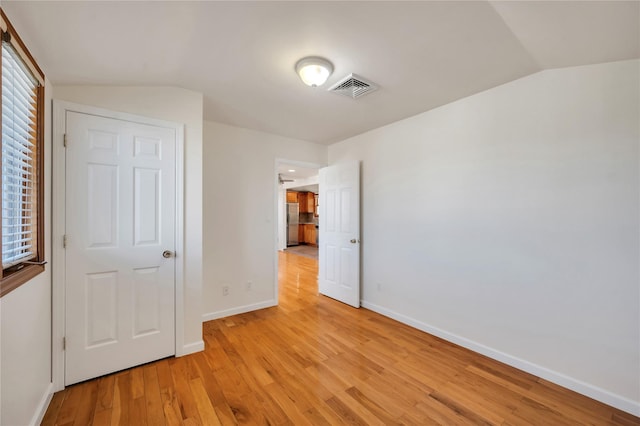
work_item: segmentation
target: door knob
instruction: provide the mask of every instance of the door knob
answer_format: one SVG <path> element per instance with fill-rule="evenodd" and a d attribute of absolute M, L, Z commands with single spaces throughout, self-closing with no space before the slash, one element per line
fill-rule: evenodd
<path fill-rule="evenodd" d="M 355 244 L 360 241 L 356 239 L 352 239 L 351 238 L 350 243 Z"/>
<path fill-rule="evenodd" d="M 174 252 L 167 250 L 165 250 L 162 254 L 163 257 L 166 258 L 170 258 L 174 256 Z"/>

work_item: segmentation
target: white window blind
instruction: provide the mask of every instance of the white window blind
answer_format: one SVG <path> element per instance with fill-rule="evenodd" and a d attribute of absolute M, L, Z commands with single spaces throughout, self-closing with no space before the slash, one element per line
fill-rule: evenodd
<path fill-rule="evenodd" d="M 38 83 L 10 43 L 2 41 L 2 220 L 2 263 L 3 269 L 33 258 L 37 255 L 36 239 L 37 233 L 37 215 L 36 160 L 37 93 Z"/>

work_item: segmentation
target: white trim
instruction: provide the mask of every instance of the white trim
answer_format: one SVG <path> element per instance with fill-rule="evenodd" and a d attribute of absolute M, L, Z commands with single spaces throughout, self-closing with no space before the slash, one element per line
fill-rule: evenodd
<path fill-rule="evenodd" d="M 185 356 L 190 354 L 199 352 L 204 351 L 205 347 L 204 341 L 200 339 L 200 341 L 193 342 L 189 344 L 185 345 L 180 348 L 180 351 L 177 351 L 176 356 L 177 357 Z"/>
<path fill-rule="evenodd" d="M 56 101 L 52 101 L 53 106 L 52 135 L 52 217 L 51 233 L 52 255 L 52 369 L 52 378 L 54 391 L 64 390 L 64 353 L 62 341 L 65 330 L 65 288 L 64 284 L 66 280 L 65 261 L 65 252 L 62 246 L 62 241 L 65 230 L 65 201 L 66 197 L 65 174 L 66 167 L 65 154 L 63 143 L 64 138 L 66 109 L 65 105 Z"/>
<path fill-rule="evenodd" d="M 211 313 L 203 314 L 202 319 L 203 322 L 209 321 L 230 316 L 249 312 L 261 309 L 277 306 L 277 301 L 278 300 L 275 299 L 248 305 L 241 306 L 225 310 L 213 312 Z"/>
<path fill-rule="evenodd" d="M 65 330 L 65 251 L 62 246 L 62 240 L 65 233 L 65 203 L 66 197 L 65 176 L 66 170 L 65 149 L 63 144 L 66 125 L 66 115 L 67 111 L 100 116 L 160 127 L 174 129 L 176 138 L 176 230 L 175 247 L 177 255 L 175 265 L 175 350 L 176 356 L 184 355 L 196 347 L 204 347 L 203 341 L 195 342 L 188 345 L 184 345 L 184 260 L 182 256 L 184 250 L 184 125 L 178 123 L 63 101 L 53 99 L 52 148 L 52 232 L 51 237 L 52 247 L 52 386 L 54 391 L 64 390 L 64 354 L 62 343 Z"/>
<path fill-rule="evenodd" d="M 184 282 L 184 266 L 185 262 L 184 249 L 184 231 L 185 227 L 184 218 L 184 196 L 185 192 L 184 183 L 184 138 L 185 128 L 183 124 L 176 128 L 176 154 L 175 158 L 176 164 L 176 213 L 175 218 L 176 222 L 175 235 L 175 294 L 174 305 L 175 327 L 175 352 L 176 356 L 181 356 L 190 353 L 186 347 L 197 344 L 197 342 L 185 346 L 184 337 L 184 320 L 185 316 L 184 307 L 184 295 L 185 291 Z M 204 343 L 202 343 L 202 350 L 204 349 Z"/>
<path fill-rule="evenodd" d="M 49 383 L 46 390 L 41 399 L 29 424 L 32 425 L 41 425 L 42 421 L 54 394 L 53 383 Z"/>
<path fill-rule="evenodd" d="M 483 355 L 561 386 L 636 416 L 640 416 L 640 403 L 595 386 L 570 377 L 563 374 L 500 351 L 425 323 L 375 304 L 362 300 L 360 306 L 425 332 Z"/>

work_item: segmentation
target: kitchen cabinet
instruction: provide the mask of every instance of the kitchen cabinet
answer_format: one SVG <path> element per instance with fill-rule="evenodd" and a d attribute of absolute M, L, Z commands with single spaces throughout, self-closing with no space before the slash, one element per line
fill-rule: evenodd
<path fill-rule="evenodd" d="M 316 229 L 314 224 L 305 224 L 304 227 L 304 242 L 310 245 L 316 245 Z"/>
<path fill-rule="evenodd" d="M 293 191 L 287 191 L 286 195 L 287 203 L 298 203 L 298 194 L 300 193 Z"/>
<path fill-rule="evenodd" d="M 300 211 L 300 213 L 315 213 L 315 194 L 311 192 L 298 192 L 298 200 Z"/>
<path fill-rule="evenodd" d="M 316 229 L 315 224 L 299 224 L 299 242 L 310 245 L 316 245 Z"/>
<path fill-rule="evenodd" d="M 298 193 L 298 204 L 299 202 L 300 213 L 308 213 L 307 208 L 307 194 L 309 194 L 305 192 L 302 192 Z"/>
<path fill-rule="evenodd" d="M 311 192 L 310 191 L 307 195 L 306 203 L 307 203 L 306 209 L 308 213 L 315 213 L 315 194 Z"/>

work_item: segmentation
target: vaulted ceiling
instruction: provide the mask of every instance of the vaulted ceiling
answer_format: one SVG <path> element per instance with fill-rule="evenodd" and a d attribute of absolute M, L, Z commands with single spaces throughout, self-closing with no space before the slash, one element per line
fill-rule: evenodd
<path fill-rule="evenodd" d="M 640 3 L 608 1 L 486 1 L 294 2 L 244 1 L 218 2 L 115 2 L 17 1 L 3 0 L 1 5 L 53 83 L 57 85 L 172 85 L 204 93 L 204 119 L 310 141 L 329 144 L 545 69 L 640 58 Z M 309 55 L 326 57 L 336 68 L 325 87 L 312 89 L 303 84 L 293 70 L 298 59 Z M 349 73 L 356 73 L 378 84 L 381 89 L 356 100 L 330 93 L 326 89 Z"/>

